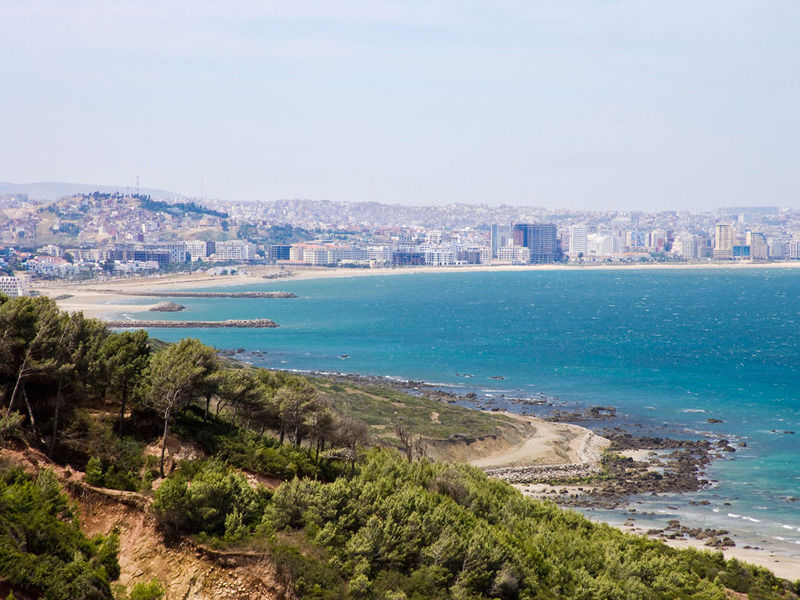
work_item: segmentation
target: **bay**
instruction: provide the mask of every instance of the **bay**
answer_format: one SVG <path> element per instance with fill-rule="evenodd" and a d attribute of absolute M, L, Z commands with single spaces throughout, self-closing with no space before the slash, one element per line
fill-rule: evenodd
<path fill-rule="evenodd" d="M 180 320 L 271 318 L 281 327 L 267 330 L 151 330 L 152 335 L 170 342 L 190 335 L 218 348 L 243 348 L 249 361 L 272 368 L 347 372 L 427 381 L 463 391 L 475 391 L 501 408 L 520 409 L 507 398 L 541 394 L 566 407 L 615 406 L 619 415 L 616 423 L 643 434 L 727 440 L 747 444 L 730 457 L 713 462 L 707 476 L 715 481 L 709 489 L 681 496 L 634 499 L 638 519 L 657 525 L 676 517 L 684 524 L 729 529 L 746 542 L 796 553 L 800 547 L 800 452 L 800 278 L 796 269 L 603 269 L 500 272 L 464 272 L 277 281 L 236 289 L 283 290 L 297 293 L 298 299 L 179 299 L 188 310 L 163 318 Z M 600 517 L 612 521 L 625 519 L 619 510 Z"/>

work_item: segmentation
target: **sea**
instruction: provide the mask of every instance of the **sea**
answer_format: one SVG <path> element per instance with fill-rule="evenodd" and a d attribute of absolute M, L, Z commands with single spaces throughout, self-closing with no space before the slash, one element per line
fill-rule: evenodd
<path fill-rule="evenodd" d="M 800 556 L 800 268 L 713 268 L 703 269 L 588 269 L 417 273 L 300 280 L 280 279 L 234 288 L 238 290 L 280 290 L 296 293 L 297 299 L 175 298 L 188 310 L 159 317 L 184 320 L 270 318 L 281 326 L 275 329 L 151 329 L 151 335 L 170 342 L 190 335 L 254 364 L 276 369 L 349 373 L 423 382 L 461 394 L 476 393 L 476 404 L 519 412 L 532 410 L 519 398 L 545 399 L 547 405 L 533 407 L 533 414 L 610 405 L 618 410 L 613 421 L 579 423 L 590 428 L 621 427 L 638 435 L 659 435 L 690 439 L 727 440 L 736 450 L 710 463 L 705 476 L 712 484 L 699 492 L 632 498 L 629 506 L 613 511 L 585 511 L 590 518 L 620 524 L 632 516 L 639 527 L 662 527 L 672 518 L 685 525 L 729 530 L 738 544 L 762 547 Z M 153 318 L 153 313 L 138 313 L 135 305 L 153 302 L 142 298 L 133 301 L 128 317 Z M 232 288 L 208 287 L 207 292 Z"/>

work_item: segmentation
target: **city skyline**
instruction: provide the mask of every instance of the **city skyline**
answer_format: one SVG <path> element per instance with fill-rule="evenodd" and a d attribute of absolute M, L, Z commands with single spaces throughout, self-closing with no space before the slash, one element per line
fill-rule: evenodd
<path fill-rule="evenodd" d="M 800 46 L 794 34 L 800 11 L 793 3 L 714 2 L 660 5 L 584 2 L 569 7 L 505 2 L 488 5 L 464 2 L 457 11 L 445 3 L 261 3 L 222 8 L 213 3 L 41 3 L 7 2 L 0 9 L 0 49 L 13 59 L 0 65 L 5 90 L 0 109 L 10 116 L 0 151 L 0 181 L 83 181 L 121 185 L 168 189 L 187 196 L 243 201 L 307 198 L 408 205 L 485 204 L 592 210 L 710 210 L 718 206 L 776 205 L 800 208 L 797 159 Z"/>

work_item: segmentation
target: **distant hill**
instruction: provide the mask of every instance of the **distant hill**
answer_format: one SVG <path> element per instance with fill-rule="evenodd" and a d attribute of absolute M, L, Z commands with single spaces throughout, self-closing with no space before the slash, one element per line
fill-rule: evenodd
<path fill-rule="evenodd" d="M 135 187 L 123 185 L 118 186 L 71 183 L 65 182 L 41 182 L 20 184 L 0 182 L 0 195 L 17 194 L 26 194 L 30 199 L 55 200 L 65 196 L 70 196 L 74 194 L 98 192 L 109 193 L 117 192 L 126 193 L 136 193 Z M 181 194 L 171 191 L 148 188 L 140 188 L 138 193 L 150 196 L 155 199 L 182 199 L 186 197 Z"/>

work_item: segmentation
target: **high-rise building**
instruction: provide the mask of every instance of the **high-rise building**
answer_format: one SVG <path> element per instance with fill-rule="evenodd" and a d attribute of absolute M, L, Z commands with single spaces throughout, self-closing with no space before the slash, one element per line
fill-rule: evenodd
<path fill-rule="evenodd" d="M 766 239 L 763 233 L 748 231 L 746 235 L 746 245 L 750 247 L 750 258 L 754 260 L 766 260 L 768 257 L 768 248 Z"/>
<path fill-rule="evenodd" d="M 697 236 L 689 233 L 681 233 L 676 239 L 672 247 L 673 252 L 687 259 L 694 259 L 699 257 L 698 239 Z"/>
<path fill-rule="evenodd" d="M 569 231 L 570 235 L 569 248 L 569 256 L 574 259 L 587 255 L 587 229 L 585 225 L 572 225 Z"/>
<path fill-rule="evenodd" d="M 558 245 L 556 224 L 515 224 L 513 232 L 514 245 L 526 247 L 530 249 L 531 254 L 530 261 L 533 263 L 541 263 L 554 262 L 558 257 Z"/>
<path fill-rule="evenodd" d="M 733 258 L 733 249 L 736 237 L 734 228 L 732 224 L 722 223 L 718 223 L 715 228 L 715 243 L 713 255 L 714 259 L 723 260 Z"/>
<path fill-rule="evenodd" d="M 512 234 L 511 226 L 505 225 L 493 224 L 491 227 L 491 258 L 498 258 L 498 253 L 500 249 L 508 246 L 510 241 L 513 239 Z"/>

